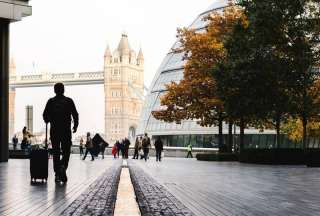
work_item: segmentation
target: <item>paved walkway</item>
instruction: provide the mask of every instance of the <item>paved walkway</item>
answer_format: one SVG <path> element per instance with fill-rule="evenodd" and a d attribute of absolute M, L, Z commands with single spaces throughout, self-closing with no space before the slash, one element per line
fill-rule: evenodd
<path fill-rule="evenodd" d="M 163 185 L 179 200 L 195 214 L 206 216 L 210 215 L 227 216 L 239 215 L 248 216 L 313 216 L 320 215 L 320 168 L 309 168 L 302 166 L 276 166 L 260 165 L 242 164 L 235 162 L 200 162 L 193 159 L 171 158 L 166 158 L 160 163 L 151 158 L 147 163 L 143 161 L 130 161 L 141 168 L 158 182 Z"/>
<path fill-rule="evenodd" d="M 99 159 L 92 162 L 88 160 L 84 161 L 79 159 L 78 155 L 72 155 L 67 173 L 69 177 L 68 182 L 65 186 L 60 186 L 55 184 L 52 168 L 52 159 L 49 160 L 49 176 L 47 184 L 39 185 L 30 185 L 29 160 L 17 159 L 9 160 L 9 163 L 0 163 L 0 215 L 4 216 L 8 215 L 13 216 L 21 216 L 30 215 L 35 216 L 39 215 L 43 216 L 50 215 L 59 215 L 75 200 L 100 176 L 109 168 L 110 168 L 115 161 L 111 158 L 107 158 L 103 160 Z"/>
<path fill-rule="evenodd" d="M 163 215 L 168 216 L 173 216 L 177 215 L 182 216 L 193 216 L 194 214 L 174 196 L 162 185 L 157 182 L 157 181 L 147 174 L 140 168 L 137 165 L 134 161 L 130 161 L 129 166 L 131 177 L 137 198 L 141 213 L 141 215 L 146 216 L 159 216 Z"/>
<path fill-rule="evenodd" d="M 139 204 L 141 215 L 192 215 L 207 216 L 211 215 L 222 216 L 287 216 L 320 216 L 320 168 L 309 168 L 302 166 L 277 166 L 242 164 L 235 162 L 199 162 L 194 159 L 172 158 L 164 158 L 163 162 L 156 162 L 154 157 L 147 162 L 140 160 L 128 160 L 130 175 Z M 47 184 L 39 185 L 30 185 L 29 160 L 11 160 L 7 163 L 0 163 L 0 216 L 51 215 L 112 215 L 116 199 L 116 193 L 119 181 L 121 160 L 113 160 L 110 156 L 103 160 L 99 159 L 93 162 L 80 160 L 77 155 L 72 155 L 68 172 L 69 180 L 65 186 L 55 185 L 52 169 L 52 160 L 50 160 L 49 169 L 50 176 Z M 129 179 L 127 175 L 125 179 Z"/>
<path fill-rule="evenodd" d="M 121 160 L 115 161 L 111 167 L 96 180 L 75 200 L 62 212 L 61 216 L 72 216 L 95 215 L 113 215 L 116 201 L 119 179 L 120 179 L 121 165 Z"/>

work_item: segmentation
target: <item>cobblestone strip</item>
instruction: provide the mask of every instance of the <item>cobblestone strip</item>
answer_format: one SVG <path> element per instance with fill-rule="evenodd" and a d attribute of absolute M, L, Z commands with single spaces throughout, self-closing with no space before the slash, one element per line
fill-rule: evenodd
<path fill-rule="evenodd" d="M 64 216 L 88 216 L 113 215 L 114 213 L 115 204 L 117 195 L 117 191 L 120 177 L 121 169 L 121 159 L 112 165 L 107 171 L 86 189 L 87 190 L 83 193 L 64 210 L 61 215 Z"/>
<path fill-rule="evenodd" d="M 135 164 L 135 162 L 129 161 L 129 169 L 137 200 L 140 210 L 142 216 L 150 216 L 163 215 L 167 216 L 178 215 L 193 216 L 194 214 L 164 187 Z"/>

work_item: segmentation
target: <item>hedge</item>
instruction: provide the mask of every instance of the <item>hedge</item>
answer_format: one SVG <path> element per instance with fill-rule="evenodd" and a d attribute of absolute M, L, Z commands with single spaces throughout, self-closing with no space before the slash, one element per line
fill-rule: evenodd
<path fill-rule="evenodd" d="M 238 161 L 238 156 L 236 154 L 232 153 L 198 153 L 196 156 L 197 160 L 204 161 Z"/>

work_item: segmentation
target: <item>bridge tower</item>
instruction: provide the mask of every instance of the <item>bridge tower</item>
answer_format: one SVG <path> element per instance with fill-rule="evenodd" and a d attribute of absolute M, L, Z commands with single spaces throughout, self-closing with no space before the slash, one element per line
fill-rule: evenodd
<path fill-rule="evenodd" d="M 15 102 L 16 92 L 15 88 L 11 87 L 9 89 L 9 137 L 10 141 L 14 134 L 14 130 L 15 114 Z M 16 75 L 16 65 L 14 60 L 13 57 L 10 61 L 9 67 L 9 71 L 10 77 L 15 77 Z"/>
<path fill-rule="evenodd" d="M 105 99 L 105 133 L 107 141 L 112 144 L 117 140 L 118 140 L 128 137 L 132 142 L 136 134 L 136 131 L 144 99 L 139 96 L 143 95 L 144 85 L 144 58 L 141 48 L 137 57 L 135 50 L 132 50 L 129 43 L 127 34 L 123 34 L 117 48 L 112 54 L 108 45 L 105 51 L 104 62 L 104 73 L 105 81 L 104 79 Z"/>

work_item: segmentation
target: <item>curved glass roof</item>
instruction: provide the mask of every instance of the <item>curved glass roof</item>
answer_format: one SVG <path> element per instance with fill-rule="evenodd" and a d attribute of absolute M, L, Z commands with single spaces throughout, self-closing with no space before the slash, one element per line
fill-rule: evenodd
<path fill-rule="evenodd" d="M 203 127 L 199 126 L 195 120 L 186 120 L 179 124 L 171 123 L 167 123 L 163 121 L 156 120 L 151 114 L 151 110 L 157 110 L 160 105 L 160 98 L 165 92 L 165 85 L 172 81 L 179 82 L 183 77 L 183 68 L 185 63 L 182 59 L 184 53 L 173 53 L 171 49 L 162 62 L 150 86 L 149 91 L 146 97 L 139 124 L 138 130 L 138 134 L 142 134 L 145 132 L 152 135 L 159 135 L 182 134 L 214 134 L 218 133 L 217 127 Z M 228 1 L 226 0 L 217 0 L 204 12 L 199 15 L 195 20 L 189 27 L 201 31 L 203 30 L 206 24 L 202 19 L 211 12 L 217 10 L 219 10 L 227 5 Z M 179 47 L 179 41 L 176 41 L 172 47 L 173 48 Z M 227 125 L 224 125 L 224 129 L 227 133 Z"/>
<path fill-rule="evenodd" d="M 207 13 L 208 11 L 215 10 L 221 8 L 222 8 L 228 5 L 228 0 L 215 0 L 215 2 L 210 5 L 204 13 Z"/>

